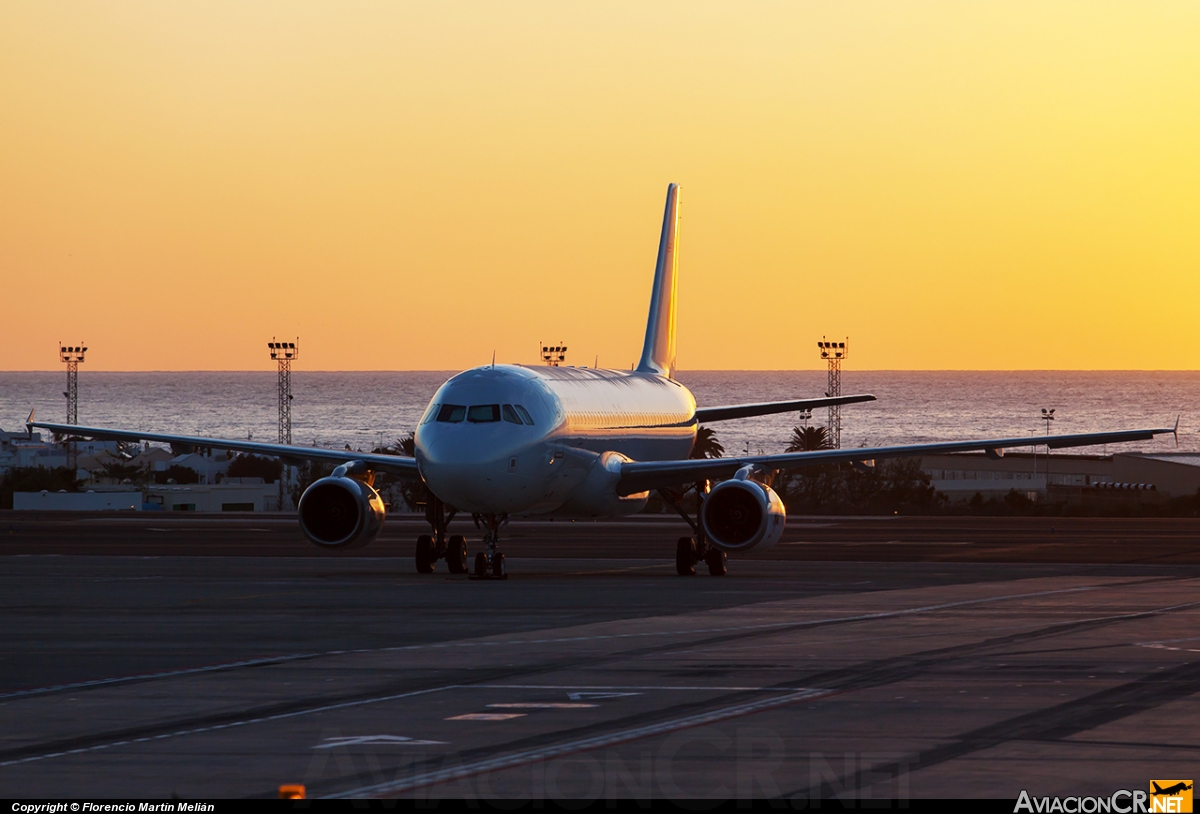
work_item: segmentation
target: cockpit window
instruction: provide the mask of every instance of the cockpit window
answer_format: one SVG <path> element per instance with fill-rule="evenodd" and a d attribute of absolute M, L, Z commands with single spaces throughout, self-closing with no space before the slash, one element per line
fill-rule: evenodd
<path fill-rule="evenodd" d="M 447 423 L 458 423 L 463 421 L 466 416 L 466 407 L 462 405 L 442 404 L 437 416 L 437 421 Z"/>
<path fill-rule="evenodd" d="M 421 421 L 420 424 L 428 424 L 436 418 L 440 405 L 436 403 L 431 403 Z"/>
<path fill-rule="evenodd" d="M 481 423 L 496 422 L 500 421 L 500 405 L 496 404 L 488 405 L 474 405 L 469 408 L 467 414 L 467 421 L 474 423 Z"/>
<path fill-rule="evenodd" d="M 525 424 L 532 426 L 534 425 L 534 421 L 528 411 L 522 405 L 514 405 L 515 410 L 523 420 Z"/>
<path fill-rule="evenodd" d="M 508 404 L 504 404 L 502 407 L 503 420 L 510 423 L 517 424 L 523 424 L 522 420 L 514 409 L 512 405 Z"/>

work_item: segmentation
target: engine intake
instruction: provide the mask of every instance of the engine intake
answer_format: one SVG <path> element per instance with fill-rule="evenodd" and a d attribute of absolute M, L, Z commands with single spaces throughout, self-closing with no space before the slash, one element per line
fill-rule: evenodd
<path fill-rule="evenodd" d="M 700 521 L 707 540 L 719 549 L 728 552 L 742 552 L 757 548 L 770 548 L 781 538 L 786 520 L 786 510 L 780 498 L 770 487 L 748 478 L 739 471 L 739 476 L 715 486 L 701 505 Z"/>
<path fill-rule="evenodd" d="M 333 476 L 320 479 L 306 489 L 299 502 L 298 513 L 301 530 L 309 541 L 322 548 L 348 549 L 362 548 L 372 541 L 382 528 L 386 514 L 385 506 L 377 491 L 370 485 L 354 478 Z"/>

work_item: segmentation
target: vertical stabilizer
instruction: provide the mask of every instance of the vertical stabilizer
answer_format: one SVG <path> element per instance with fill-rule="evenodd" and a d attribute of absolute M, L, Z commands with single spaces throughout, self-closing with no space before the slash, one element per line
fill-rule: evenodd
<path fill-rule="evenodd" d="M 668 189 L 643 351 L 637 369 L 641 372 L 652 372 L 674 378 L 676 360 L 676 325 L 678 226 L 679 212 L 678 207 L 679 185 L 672 183 Z"/>

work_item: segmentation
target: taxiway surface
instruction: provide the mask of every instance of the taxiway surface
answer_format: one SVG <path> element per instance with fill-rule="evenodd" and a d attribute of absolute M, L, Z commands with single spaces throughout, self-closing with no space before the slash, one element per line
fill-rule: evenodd
<path fill-rule="evenodd" d="M 0 627 L 0 794 L 7 796 L 180 797 L 273 796 L 280 783 L 304 783 L 312 796 L 531 797 L 671 796 L 904 797 L 1109 794 L 1117 788 L 1145 788 L 1150 777 L 1191 777 L 1200 712 L 1200 522 L 953 519 L 833 519 L 792 523 L 785 544 L 754 558 L 732 559 L 727 577 L 674 577 L 671 556 L 680 525 L 658 517 L 616 524 L 513 523 L 506 583 L 414 574 L 409 541 L 419 526 L 389 521 L 388 536 L 356 557 L 293 557 L 294 522 L 279 518 L 34 517 L 0 516 L 4 625 Z"/>

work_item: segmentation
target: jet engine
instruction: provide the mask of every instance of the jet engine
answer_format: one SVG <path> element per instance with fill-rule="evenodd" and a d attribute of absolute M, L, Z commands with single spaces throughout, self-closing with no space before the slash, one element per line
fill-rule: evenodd
<path fill-rule="evenodd" d="M 733 478 L 715 486 L 702 503 L 699 519 L 706 538 L 717 548 L 726 552 L 742 552 L 757 548 L 770 548 L 780 539 L 785 525 L 786 511 L 781 499 L 769 486 L 750 479 L 743 471 Z"/>
<path fill-rule="evenodd" d="M 368 483 L 351 477 L 339 476 L 321 478 L 306 489 L 299 502 L 298 513 L 301 530 L 310 542 L 322 548 L 341 549 L 362 548 L 374 539 L 383 526 L 386 509 L 377 491 Z"/>

